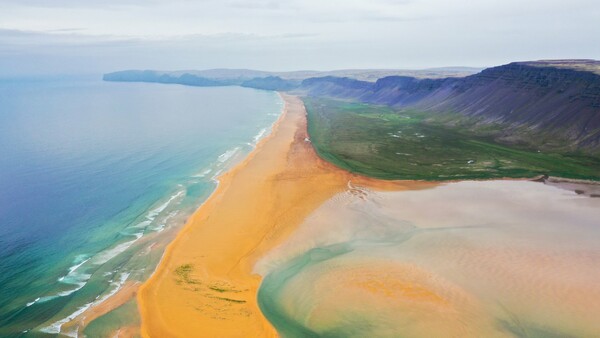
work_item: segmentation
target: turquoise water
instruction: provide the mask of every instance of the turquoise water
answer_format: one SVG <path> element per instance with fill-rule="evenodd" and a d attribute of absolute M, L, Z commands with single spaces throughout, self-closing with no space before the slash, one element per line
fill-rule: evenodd
<path fill-rule="evenodd" d="M 98 79 L 0 82 L 0 286 L 0 336 L 44 336 L 58 333 L 66 319 L 101 301 L 129 280 L 144 280 L 155 267 L 146 265 L 160 259 L 141 250 L 144 238 L 182 222 L 214 189 L 216 175 L 249 152 L 260 137 L 266 133 L 279 114 L 283 104 L 277 93 L 237 87 L 204 88 L 154 84 L 103 82 Z"/>

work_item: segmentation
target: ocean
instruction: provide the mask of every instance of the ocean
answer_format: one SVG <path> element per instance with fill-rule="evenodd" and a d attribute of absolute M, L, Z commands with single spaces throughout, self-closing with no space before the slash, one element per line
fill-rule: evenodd
<path fill-rule="evenodd" d="M 266 135 L 282 110 L 283 102 L 275 92 L 236 87 L 193 87 L 174 85 L 105 82 L 95 78 L 0 81 L 0 286 L 0 336 L 42 337 L 60 334 L 77 336 L 78 327 L 65 328 L 65 323 L 90 307 L 101 303 L 128 283 L 144 280 L 151 274 L 161 256 L 169 230 L 180 228 L 184 221 L 215 189 L 217 176 L 251 151 L 262 136 Z M 140 320 L 134 315 L 127 319 L 109 313 L 89 326 L 89 336 L 108 332 L 113 328 Z M 122 309 L 135 309 L 135 301 L 129 301 Z"/>

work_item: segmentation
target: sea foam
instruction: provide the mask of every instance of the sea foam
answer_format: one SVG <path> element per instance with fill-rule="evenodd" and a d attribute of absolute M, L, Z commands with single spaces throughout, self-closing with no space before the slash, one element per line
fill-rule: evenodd
<path fill-rule="evenodd" d="M 77 310 L 66 317 L 55 322 L 39 330 L 42 332 L 52 334 L 62 334 L 71 337 L 78 337 L 78 327 L 76 326 L 72 331 L 66 332 L 61 332 L 62 326 L 72 320 L 76 318 L 90 308 L 94 306 L 97 306 L 116 294 L 122 287 L 130 275 L 129 273 L 122 273 L 119 278 L 119 280 L 111 283 L 113 287 L 109 292 L 102 297 L 98 296 L 95 301 L 86 304 L 78 308 Z"/>
<path fill-rule="evenodd" d="M 224 163 L 233 157 L 240 149 L 240 147 L 235 147 L 235 148 L 227 150 L 222 154 L 218 156 L 218 162 L 223 163 Z"/>
<path fill-rule="evenodd" d="M 206 169 L 199 173 L 192 176 L 192 177 L 197 178 L 202 178 L 209 174 L 212 170 L 210 169 Z"/>
<path fill-rule="evenodd" d="M 262 128 L 257 135 L 255 135 L 253 139 L 254 145 L 258 144 L 259 141 L 264 137 L 267 132 L 267 128 Z"/>

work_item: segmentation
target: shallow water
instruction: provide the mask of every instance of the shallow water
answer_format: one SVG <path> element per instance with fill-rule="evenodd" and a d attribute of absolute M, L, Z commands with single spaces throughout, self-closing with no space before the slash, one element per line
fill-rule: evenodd
<path fill-rule="evenodd" d="M 0 336 L 40 336 L 57 333 L 68 319 L 119 290 L 127 282 L 143 280 L 152 272 L 165 244 L 160 235 L 172 227 L 181 225 L 187 217 L 215 188 L 214 178 L 249 151 L 276 119 L 283 105 L 277 93 L 236 87 L 203 88 L 156 84 L 103 82 L 98 79 L 48 81 L 14 81 L 0 82 L 0 271 Z M 150 250 L 154 242 L 162 242 L 158 250 Z M 93 332 L 99 332 L 101 325 L 94 325 Z"/>
<path fill-rule="evenodd" d="M 600 284 L 600 199 L 578 195 L 574 192 L 538 183 L 522 181 L 453 182 L 428 190 L 397 192 L 375 192 L 364 190 L 365 194 L 340 193 L 312 214 L 288 241 L 271 252 L 257 264 L 256 271 L 265 276 L 259 292 L 259 303 L 264 313 L 284 337 L 318 336 L 339 337 L 426 337 L 449 336 L 472 337 L 600 337 Z"/>

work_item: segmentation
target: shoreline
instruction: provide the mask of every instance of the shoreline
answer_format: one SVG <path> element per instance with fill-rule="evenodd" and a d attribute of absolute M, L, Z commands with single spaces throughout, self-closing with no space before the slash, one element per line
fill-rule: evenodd
<path fill-rule="evenodd" d="M 120 290 L 100 304 L 91 308 L 65 325 L 66 328 L 77 322 L 82 324 L 79 328 L 80 333 L 95 319 L 118 308 L 125 303 L 133 299 L 137 299 L 139 315 L 143 318 L 144 301 L 140 294 L 145 286 L 158 272 L 160 266 L 165 259 L 170 246 L 185 230 L 188 225 L 193 223 L 197 213 L 219 192 L 222 180 L 231 180 L 232 172 L 242 170 L 252 159 L 277 131 L 286 117 L 289 100 L 298 100 L 298 98 L 277 92 L 284 103 L 280 116 L 270 126 L 261 130 L 255 139 L 254 146 L 252 150 L 244 156 L 243 154 L 237 154 L 233 162 L 211 179 L 217 184 L 214 189 L 187 218 L 182 226 L 178 226 L 172 230 L 167 241 L 162 243 L 166 248 L 154 270 L 145 281 L 135 283 Z M 314 153 L 311 160 L 329 167 L 328 169 L 340 173 L 348 179 L 344 187 L 340 187 L 340 191 L 345 190 L 361 195 L 361 187 L 374 188 L 375 190 L 392 191 L 405 190 L 407 185 L 414 184 L 428 186 L 436 186 L 456 182 L 461 182 L 465 180 L 437 181 L 430 181 L 384 180 L 362 176 L 357 173 L 349 172 L 330 163 L 320 157 L 309 142 L 301 142 L 305 145 L 309 145 L 308 153 Z M 123 331 L 116 334 L 140 333 L 138 326 L 122 327 Z M 537 178 L 501 178 L 496 180 L 535 181 Z M 309 137 L 304 124 L 303 128 L 299 126 L 297 132 L 305 132 L 305 138 L 295 137 L 296 143 L 300 138 L 304 141 Z M 304 105 L 299 101 L 305 115 Z M 488 181 L 484 180 L 466 180 L 467 181 Z M 263 277 L 259 277 L 259 285 Z M 145 336 L 149 335 L 146 331 Z"/>
<path fill-rule="evenodd" d="M 285 101 L 281 93 L 277 92 L 281 99 L 284 100 L 284 105 L 280 117 L 270 126 L 270 131 L 256 142 L 253 150 L 243 159 L 224 172 L 221 172 L 217 177 L 213 177 L 213 181 L 216 183 L 216 187 L 206 200 L 201 203 L 196 210 L 187 220 L 182 228 L 178 232 L 175 237 L 166 247 L 159 262 L 154 271 L 148 279 L 138 287 L 138 291 L 136 297 L 138 304 L 138 309 L 142 322 L 139 333 L 144 337 L 149 336 L 149 333 L 144 328 L 144 317 L 148 315 L 145 309 L 145 301 L 142 295 L 148 285 L 159 273 L 164 261 L 168 258 L 171 253 L 172 248 L 175 242 L 187 229 L 192 224 L 198 213 L 202 210 L 204 206 L 211 202 L 213 198 L 217 195 L 223 184 L 222 181 L 228 174 L 230 172 L 241 166 L 243 166 L 245 162 L 249 161 L 253 155 L 262 145 L 266 141 L 271 138 L 286 114 Z"/>
<path fill-rule="evenodd" d="M 193 220 L 203 207 L 212 200 L 222 186 L 222 179 L 231 171 L 242 165 L 251 158 L 256 151 L 271 137 L 284 117 L 286 113 L 285 107 L 286 103 L 284 98 L 281 92 L 277 92 L 280 98 L 285 102 L 280 115 L 276 121 L 272 124 L 266 134 L 262 134 L 255 144 L 253 150 L 243 158 L 235 163 L 225 171 L 218 174 L 218 176 L 211 178 L 216 184 L 215 188 L 211 193 L 188 218 L 182 228 L 178 229 L 179 230 L 173 239 L 166 246 L 158 263 L 150 277 L 139 286 L 135 296 L 138 304 L 138 311 L 142 321 L 139 330 L 136 328 L 135 332 L 140 334 L 145 337 L 150 335 L 148 333 L 144 328 L 143 322 L 145 313 L 144 306 L 144 298 L 141 296 L 150 281 L 151 282 L 159 272 L 162 264 L 167 258 L 176 239 L 181 236 L 186 229 L 193 221 Z"/>
<path fill-rule="evenodd" d="M 142 321 L 141 336 L 190 336 L 201 332 L 206 336 L 240 336 L 240 331 L 246 336 L 276 336 L 277 332 L 262 314 L 258 306 L 256 296 L 262 278 L 253 271 L 255 262 L 268 251 L 283 241 L 313 210 L 340 191 L 353 190 L 352 184 L 378 190 L 400 190 L 429 188 L 438 185 L 430 182 L 384 181 L 363 177 L 340 169 L 318 157 L 312 146 L 307 142 L 306 113 L 302 101 L 296 97 L 279 93 L 285 102 L 282 114 L 273 126 L 270 134 L 263 138 L 245 159 L 219 177 L 219 185 L 202 206 L 198 208 L 167 248 L 154 274 L 141 285 L 137 297 Z"/>
<path fill-rule="evenodd" d="M 197 209 L 201 207 L 219 187 L 218 177 L 235 167 L 254 151 L 257 145 L 273 127 L 277 120 L 271 122 L 263 128 L 247 142 L 229 149 L 222 153 L 214 163 L 210 165 L 211 168 L 191 177 L 204 178 L 214 184 L 213 189 L 192 208 L 188 206 L 177 208 L 174 217 L 169 216 L 164 220 L 169 220 L 167 228 L 164 224 L 160 229 L 154 229 L 150 232 L 136 238 L 130 248 L 128 247 L 125 251 L 137 252 L 136 256 L 151 254 L 155 258 L 158 250 L 162 251 L 159 258 L 145 268 L 149 268 L 149 272 L 142 278 L 129 278 L 129 273 L 124 269 L 122 275 L 127 275 L 123 283 L 114 288 L 108 288 L 93 301 L 80 306 L 76 311 L 58 321 L 50 322 L 47 327 L 56 326 L 56 331 L 68 336 L 75 336 L 83 334 L 87 327 L 97 319 L 118 309 L 131 300 L 136 300 L 140 285 L 153 275 L 157 266 L 163 258 L 164 250 L 173 240 L 193 215 Z M 181 191 L 168 197 L 165 203 L 159 203 L 148 209 L 146 213 L 161 213 L 175 197 L 180 197 Z M 128 336 L 134 334 L 139 335 L 139 325 L 123 326 L 114 333 Z M 135 317 L 139 317 L 139 311 L 135 310 Z M 280 102 L 284 103 L 279 94 Z M 117 256 L 123 254 L 118 252 Z M 250 148 L 241 149 L 247 146 Z"/>

